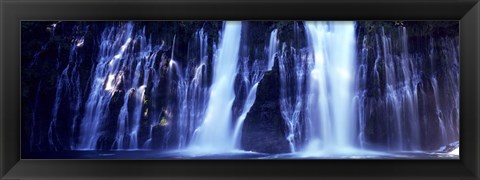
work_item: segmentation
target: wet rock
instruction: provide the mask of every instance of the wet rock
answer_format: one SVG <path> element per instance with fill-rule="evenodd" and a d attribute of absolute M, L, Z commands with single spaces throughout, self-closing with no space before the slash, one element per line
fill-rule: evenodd
<path fill-rule="evenodd" d="M 289 144 L 285 137 L 286 137 L 285 129 L 286 125 L 281 113 L 280 105 L 278 100 L 279 96 L 280 82 L 278 67 L 278 61 L 276 61 L 272 71 L 266 72 L 263 78 L 259 83 L 257 91 L 256 99 L 253 105 L 247 115 L 243 126 L 242 133 L 241 148 L 245 150 L 266 153 L 285 153 L 290 152 Z"/>
<path fill-rule="evenodd" d="M 168 145 L 168 138 L 167 133 L 169 130 L 169 125 L 165 118 L 163 118 L 160 123 L 152 127 L 152 134 L 151 145 L 152 149 L 166 149 Z"/>
<path fill-rule="evenodd" d="M 96 149 L 99 150 L 104 150 L 102 151 L 110 150 L 112 149 L 112 145 L 113 145 L 115 141 L 115 137 L 111 135 L 105 134 L 99 137 L 96 143 Z"/>

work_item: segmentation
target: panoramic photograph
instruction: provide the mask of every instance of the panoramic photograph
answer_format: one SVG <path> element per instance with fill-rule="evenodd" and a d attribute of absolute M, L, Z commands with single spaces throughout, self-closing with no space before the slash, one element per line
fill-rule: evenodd
<path fill-rule="evenodd" d="M 21 159 L 127 159 L 150 160 L 187 160 L 230 159 L 234 160 L 305 159 L 329 160 L 334 159 L 387 159 L 391 160 L 460 159 L 459 101 L 460 65 L 459 21 L 412 21 L 391 20 L 387 21 L 21 21 Z"/>

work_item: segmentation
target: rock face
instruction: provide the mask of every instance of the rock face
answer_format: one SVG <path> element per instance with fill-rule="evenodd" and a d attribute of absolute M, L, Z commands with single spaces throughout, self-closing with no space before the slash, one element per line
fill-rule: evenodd
<path fill-rule="evenodd" d="M 395 149 L 395 142 L 401 140 L 404 149 L 436 150 L 441 146 L 458 140 L 458 109 L 455 99 L 458 95 L 458 32 L 458 24 L 442 22 L 417 22 L 359 21 L 356 26 L 358 71 L 357 82 L 357 92 L 365 92 L 361 110 L 365 125 L 360 130 L 364 132 L 366 146 L 373 148 L 379 148 L 386 147 Z M 397 126 L 394 119 L 395 113 L 402 119 L 401 130 L 396 130 Z M 405 107 L 398 107 L 390 97 L 394 97 Z M 402 67 L 401 62 L 411 62 L 411 66 Z M 394 90 L 388 90 L 388 83 L 395 84 Z M 388 59 L 395 63 L 388 67 Z M 364 76 L 366 80 L 362 82 L 360 76 Z M 407 47 L 402 46 L 402 40 L 406 43 Z M 414 107 L 415 111 L 410 111 L 410 107 Z M 399 131 L 399 135 L 395 135 Z"/>
<path fill-rule="evenodd" d="M 393 111 L 403 108 L 397 119 L 409 119 L 402 122 L 402 139 L 412 146 L 405 145 L 406 149 L 434 150 L 459 139 L 458 106 L 452 102 L 458 95 L 458 88 L 452 88 L 459 80 L 459 62 L 453 61 L 459 52 L 458 23 L 436 21 L 424 22 L 358 21 L 356 25 L 357 48 L 356 91 L 364 92 L 362 105 L 362 127 L 359 122 L 356 134 L 362 131 L 365 147 L 386 147 L 396 141 L 394 121 L 384 117 L 392 117 Z M 22 22 L 22 64 L 22 152 L 68 151 L 79 147 L 82 123 L 93 80 L 92 75 L 98 62 L 103 30 L 114 27 L 119 29 L 123 22 L 106 23 L 100 22 Z M 137 144 L 140 149 L 145 144 L 154 149 L 178 149 L 178 118 L 180 110 L 179 90 L 178 77 L 168 73 L 180 71 L 190 83 L 196 74 L 196 63 L 206 57 L 205 65 L 200 71 L 204 80 L 198 87 L 210 87 L 213 74 L 213 56 L 223 22 L 168 21 L 170 22 L 136 22 L 133 29 L 140 34 L 144 31 L 152 45 L 158 46 L 158 52 L 151 51 L 149 57 L 155 55 L 152 68 L 141 72 L 137 78 L 147 82 L 141 111 Z M 307 61 L 302 57 L 281 62 L 289 71 L 280 73 L 278 59 L 271 71 L 265 73 L 257 88 L 256 99 L 245 119 L 242 131 L 241 148 L 245 150 L 267 153 L 291 152 L 286 136 L 286 128 L 279 102 L 281 86 L 280 75 L 295 74 L 294 62 Z M 273 29 L 277 29 L 279 45 L 283 44 L 286 53 L 291 47 L 297 52 L 308 51 L 303 22 L 286 21 L 272 22 L 253 21 L 244 23 L 241 54 L 245 62 L 239 69 L 254 69 L 260 66 L 254 63 L 266 60 L 268 38 Z M 96 149 L 103 150 L 115 149 L 118 117 L 126 95 L 130 89 L 121 84 L 108 103 L 108 111 L 102 117 Z M 417 106 L 396 107 L 392 100 L 388 101 L 388 86 L 386 59 L 393 59 L 395 69 L 390 71 L 397 87 L 395 98 L 409 100 Z M 237 120 L 249 91 L 245 84 L 243 74 L 238 74 L 235 83 L 236 99 L 233 106 L 232 120 Z M 285 79 L 287 92 L 293 92 L 301 85 L 307 88 L 307 80 L 297 83 L 294 75 L 288 75 Z M 300 132 L 295 141 L 295 148 L 300 147 L 305 140 L 305 117 L 300 115 Z M 129 119 L 133 119 L 134 98 L 128 98 Z M 414 64 L 401 69 L 404 56 L 410 58 Z M 403 81 L 402 72 L 417 68 L 416 73 L 406 73 L 411 80 Z M 179 65 L 179 70 L 172 70 L 169 64 L 173 58 Z M 133 54 L 142 53 L 138 44 L 131 47 Z M 402 27 L 406 27 L 405 41 L 409 45 L 404 49 Z M 406 116 L 411 114 L 409 107 L 418 107 L 413 118 Z M 130 137 L 125 134 L 124 147 L 129 147 Z M 411 87 L 412 93 L 404 93 L 404 87 Z M 127 77 L 122 83 L 131 83 L 132 77 Z M 204 33 L 205 43 L 201 43 L 200 32 Z M 304 89 L 300 94 L 302 98 L 308 95 Z M 136 69 L 124 68 L 126 74 Z M 308 66 L 304 67 L 303 74 L 307 74 Z M 202 116 L 195 116 L 200 123 Z M 404 98 L 415 94 L 415 98 Z M 194 99 L 188 94 L 187 100 Z M 140 57 L 137 62 L 145 62 Z M 201 96 L 201 100 L 209 98 Z M 290 58 L 294 55 L 284 55 Z M 417 139 L 415 143 L 408 142 Z"/>
<path fill-rule="evenodd" d="M 167 144 L 165 142 L 166 137 L 165 135 L 168 130 L 168 127 L 164 125 L 159 125 L 161 124 L 154 126 L 152 130 L 152 144 L 151 148 L 154 149 L 165 149 Z"/>
<path fill-rule="evenodd" d="M 263 78 L 259 83 L 255 101 L 246 117 L 243 127 L 242 134 L 241 146 L 243 150 L 267 153 L 285 153 L 290 152 L 289 144 L 285 137 L 285 129 L 286 125 L 281 113 L 280 105 L 278 100 L 280 95 L 280 79 L 278 67 L 278 60 L 276 60 L 273 69 L 270 71 L 266 72 Z"/>

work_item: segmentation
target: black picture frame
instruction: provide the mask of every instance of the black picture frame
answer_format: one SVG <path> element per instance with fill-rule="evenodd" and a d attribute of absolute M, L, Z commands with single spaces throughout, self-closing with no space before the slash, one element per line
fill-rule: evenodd
<path fill-rule="evenodd" d="M 480 179 L 480 151 L 479 100 L 480 85 L 479 81 L 480 59 L 480 0 L 393 0 L 387 1 L 375 0 L 156 0 L 42 0 L 0 0 L 0 164 L 0 179 L 69 179 L 74 178 L 85 179 L 90 178 L 173 179 L 351 179 Z M 167 160 L 20 160 L 20 20 L 26 20 L 397 20 L 460 20 L 460 61 L 461 65 L 460 96 L 460 133 L 461 139 L 460 160 L 271 160 L 259 161 L 237 160 L 183 160 L 177 161 Z"/>

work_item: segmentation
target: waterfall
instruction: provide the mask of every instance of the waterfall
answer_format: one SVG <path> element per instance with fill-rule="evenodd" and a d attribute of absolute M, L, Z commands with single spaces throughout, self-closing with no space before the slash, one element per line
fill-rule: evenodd
<path fill-rule="evenodd" d="M 194 60 L 198 58 L 199 62 L 193 69 L 193 78 L 190 82 L 188 86 L 188 92 L 186 97 L 187 99 L 184 106 L 186 106 L 184 113 L 188 116 L 186 120 L 189 123 L 186 138 L 190 139 L 194 132 L 196 128 L 200 125 L 201 121 L 204 117 L 207 106 L 209 96 L 208 91 L 209 87 L 207 82 L 208 60 L 207 48 L 208 46 L 208 37 L 203 28 L 196 33 L 197 35 L 196 37 L 198 41 L 197 43 L 199 48 L 198 50 L 199 52 L 197 57 L 194 57 Z M 188 72 L 191 68 L 189 67 L 185 69 Z"/>
<path fill-rule="evenodd" d="M 351 116 L 351 101 L 353 90 L 351 73 L 353 69 L 354 55 L 355 55 L 354 26 L 354 22 L 306 22 L 306 29 L 309 45 L 313 51 L 313 60 L 310 75 L 308 91 L 308 119 L 309 127 L 307 135 L 308 140 L 307 151 L 315 151 L 322 150 L 334 152 L 344 150 L 353 146 L 353 130 L 354 128 Z"/>
<path fill-rule="evenodd" d="M 151 98 L 152 104 L 151 109 L 146 109 L 150 111 L 149 118 L 148 122 L 150 126 L 148 129 L 148 136 L 145 138 L 147 139 L 143 146 L 143 148 L 151 148 L 152 132 L 153 126 L 157 124 L 160 124 L 160 113 L 156 94 L 152 94 L 150 100 Z M 153 82 L 151 88 L 150 87 L 150 92 L 159 92 L 157 91 L 161 88 L 160 86 L 161 82 L 160 69 L 155 66 L 155 62 L 150 62 L 150 68 L 148 68 L 151 73 L 151 81 Z M 158 51 L 164 47 L 165 43 L 163 40 L 160 46 L 155 46 L 155 52 L 150 59 L 154 60 L 156 59 L 158 55 Z M 124 98 L 124 102 L 129 100 L 127 96 L 126 95 Z M 121 138 L 119 133 L 118 135 L 117 133 L 117 138 Z M 124 111 L 120 113 L 127 113 Z M 126 116 L 123 114 L 122 117 Z"/>
<path fill-rule="evenodd" d="M 427 56 L 411 50 L 406 26 L 395 27 L 397 34 L 382 27 L 373 35 L 376 47 L 369 49 L 366 44 L 368 36 L 364 36 L 357 71 L 354 104 L 355 118 L 358 122 L 358 137 L 360 148 L 379 148 L 375 143 L 385 143 L 381 150 L 401 151 L 428 149 L 432 147 L 425 147 L 426 141 L 432 144 L 449 144 L 453 139 L 451 135 L 457 132 L 453 129 L 448 127 L 456 125 L 451 123 L 455 119 L 458 102 L 452 94 L 458 93 L 458 86 L 455 82 L 457 77 L 458 59 L 456 55 L 457 47 L 453 46 L 453 40 L 440 39 L 437 42 L 430 38 L 425 48 Z M 439 51 L 447 57 L 448 61 L 443 62 L 434 56 L 434 52 L 439 52 L 435 47 L 436 42 L 446 49 Z M 450 84 L 449 91 L 441 90 L 438 79 L 446 68 L 444 83 Z M 371 137 L 372 132 L 381 131 L 380 127 L 388 132 L 384 137 Z M 368 58 L 369 54 L 375 54 L 375 60 L 370 74 Z M 378 85 L 378 89 L 370 89 L 368 80 Z M 444 63 L 445 69 L 437 69 L 438 63 Z M 368 94 L 377 94 L 377 97 L 368 97 Z M 426 134 L 433 137 L 425 140 Z M 382 87 L 382 79 L 384 79 L 385 87 Z M 444 100 L 452 103 L 443 104 Z M 446 97 L 440 97 L 441 92 Z M 446 116 L 442 112 L 449 112 Z"/>
<path fill-rule="evenodd" d="M 177 110 L 175 114 L 176 118 L 176 122 L 178 137 L 178 148 L 185 146 L 187 139 L 188 132 L 187 129 L 188 123 L 188 119 L 185 120 L 187 111 L 186 112 L 187 106 L 187 94 L 189 89 L 188 86 L 188 79 L 185 78 L 182 69 L 178 63 L 172 58 L 169 63 L 169 77 L 170 85 L 175 85 L 176 93 L 176 98 L 171 100 L 168 106 L 176 106 L 169 108 L 171 112 L 175 112 L 174 109 Z"/>
<path fill-rule="evenodd" d="M 278 50 L 278 46 L 279 42 L 277 36 L 278 29 L 274 29 L 270 34 L 269 46 L 268 51 L 268 70 L 271 70 L 274 64 L 275 55 Z"/>
<path fill-rule="evenodd" d="M 231 110 L 233 102 L 235 98 L 233 86 L 236 73 L 241 34 L 241 22 L 236 22 L 230 21 L 225 23 L 220 44 L 214 58 L 213 80 L 210 90 L 210 98 L 207 107 L 205 117 L 201 126 L 197 130 L 194 145 L 213 150 L 224 150 L 230 146 L 231 142 Z"/>
<path fill-rule="evenodd" d="M 123 66 L 116 72 L 110 74 L 106 86 L 106 90 L 111 90 L 120 88 L 124 88 L 125 93 L 122 107 L 120 109 L 120 113 L 117 120 L 118 126 L 115 138 L 117 149 L 137 149 L 141 147 L 138 141 L 138 135 L 141 124 L 141 120 L 147 117 L 148 109 L 143 113 L 147 103 L 146 94 L 146 89 L 151 73 L 154 69 L 153 65 L 160 47 L 152 47 L 151 39 L 147 40 L 145 33 L 145 27 L 137 32 L 133 38 L 130 51 L 137 51 L 138 53 L 127 52 Z M 128 44 L 131 40 L 127 40 L 127 44 L 123 44 L 121 51 L 124 51 Z M 123 81 L 125 77 L 132 80 L 128 83 Z M 125 74 L 126 69 L 131 70 L 135 69 L 129 73 Z M 123 87 L 119 87 L 119 83 L 123 83 Z M 139 49 L 135 49 L 136 45 Z M 111 145 L 115 147 L 115 143 Z"/>
<path fill-rule="evenodd" d="M 187 108 L 187 95 L 189 90 L 188 77 L 185 76 L 189 70 L 189 67 L 185 68 L 187 72 L 183 72 L 183 68 L 174 60 L 174 54 L 176 38 L 176 34 L 173 39 L 171 54 L 171 59 L 168 66 L 169 82 L 170 86 L 176 86 L 176 99 L 172 100 L 169 104 L 169 108 L 171 112 L 176 112 L 175 115 L 178 138 L 177 148 L 181 148 L 186 146 L 187 141 L 187 137 L 189 133 L 187 127 L 189 126 L 189 122 L 186 115 L 188 115 Z"/>
<path fill-rule="evenodd" d="M 244 70 L 243 77 L 245 85 L 247 88 L 247 95 L 244 103 L 243 104 L 242 111 L 240 115 L 237 119 L 233 130 L 232 147 L 238 149 L 240 148 L 241 132 L 243 125 L 243 123 L 248 113 L 255 102 L 257 89 L 259 82 L 263 77 L 265 71 L 263 67 L 260 63 L 260 61 L 255 61 L 250 69 L 248 66 L 248 61 L 244 60 L 243 63 Z M 273 54 L 273 53 L 269 51 L 269 54 Z M 274 50 L 276 49 L 271 49 Z"/>
<path fill-rule="evenodd" d="M 357 62 L 358 66 L 356 71 L 355 82 L 355 93 L 353 99 L 354 111 L 353 116 L 358 122 L 358 131 L 357 129 L 358 134 L 355 140 L 358 140 L 358 144 L 359 148 L 364 149 L 366 141 L 367 141 L 366 134 L 364 130 L 366 126 L 366 121 L 364 117 L 366 108 L 365 109 L 366 98 L 367 100 L 365 87 L 367 82 L 366 80 L 367 76 L 367 57 L 368 53 L 367 44 L 367 37 L 365 34 L 362 38 L 362 45 L 357 57 L 359 57 Z"/>
<path fill-rule="evenodd" d="M 80 113 L 80 109 L 82 102 L 82 91 L 80 81 L 79 66 L 83 63 L 83 59 L 78 57 L 77 50 L 84 45 L 83 44 L 85 33 L 75 37 L 70 46 L 69 54 L 68 59 L 68 64 L 61 72 L 57 78 L 55 98 L 51 114 L 51 119 L 48 131 L 48 139 L 50 146 L 57 150 L 57 145 L 64 143 L 60 140 L 57 128 L 57 121 L 59 118 L 59 110 L 62 105 L 68 105 L 69 109 L 73 115 L 72 119 L 71 119 L 69 128 L 70 128 L 68 136 L 70 137 L 68 145 L 69 148 L 74 148 L 74 142 L 75 127 L 79 118 Z M 79 26 L 75 26 L 73 30 L 79 29 Z M 52 32 L 52 34 L 56 25 L 54 23 Z M 88 25 L 84 28 L 88 29 Z"/>
<path fill-rule="evenodd" d="M 297 148 L 300 144 L 299 140 L 303 138 L 301 136 L 302 132 L 302 113 L 305 107 L 304 102 L 304 92 L 305 86 L 304 82 L 306 78 L 306 64 L 304 60 L 306 56 L 304 52 L 297 51 L 292 47 L 290 47 L 283 43 L 279 59 L 280 83 L 280 105 L 282 116 L 285 120 L 287 125 L 286 132 L 286 138 L 289 143 L 291 153 L 292 152 L 296 152 Z M 289 57 L 289 52 L 291 53 L 293 57 Z"/>
<path fill-rule="evenodd" d="M 80 142 L 79 149 L 95 149 L 97 140 L 99 136 L 98 132 L 105 115 L 108 111 L 107 106 L 111 99 L 114 88 L 114 85 L 118 85 L 113 80 L 121 80 L 123 73 L 119 74 L 118 78 L 115 76 L 118 72 L 120 68 L 120 64 L 119 62 L 123 55 L 131 40 L 131 36 L 133 28 L 133 24 L 125 24 L 126 27 L 111 27 L 110 29 L 106 29 L 102 34 L 102 38 L 98 58 L 98 63 L 95 69 L 91 92 L 86 103 L 84 118 L 82 120 L 80 136 Z M 108 83 L 105 85 L 105 81 Z"/>
<path fill-rule="evenodd" d="M 198 57 L 194 57 L 199 64 L 189 64 L 184 67 L 175 60 L 175 37 L 173 38 L 168 65 L 168 83 L 176 96 L 168 99 L 167 111 L 159 110 L 156 93 L 162 89 L 160 80 L 161 76 L 159 69 L 155 67 L 157 55 L 165 45 L 164 41 L 160 46 L 153 45 L 151 38 L 147 39 L 144 29 L 134 30 L 133 23 L 128 23 L 123 25 L 106 28 L 102 35 L 98 64 L 93 75 L 96 80 L 92 85 L 92 90 L 86 103 L 86 115 L 82 121 L 79 149 L 98 149 L 99 144 L 105 143 L 107 149 L 135 149 L 151 147 L 153 127 L 162 123 L 162 117 L 175 123 L 174 128 L 169 127 L 165 137 L 165 141 L 171 138 L 178 138 L 177 149 L 186 147 L 206 108 L 206 102 L 208 98 L 207 71 L 207 44 L 208 38 L 202 29 L 196 33 L 198 41 L 194 42 L 199 48 Z M 114 142 L 109 142 L 111 130 L 105 131 L 111 118 L 116 118 L 114 136 Z M 121 102 L 117 117 L 110 106 Z M 144 140 L 139 137 L 142 128 L 146 129 L 146 136 Z M 122 100 L 113 100 L 117 95 L 122 95 Z M 194 69 L 193 79 L 190 77 L 192 69 Z M 149 98 L 146 97 L 147 90 L 151 93 Z M 145 122 L 151 127 L 143 127 Z M 152 103 L 147 102 L 152 99 Z"/>
<path fill-rule="evenodd" d="M 303 124 L 305 105 L 305 90 L 307 74 L 307 65 L 306 61 L 308 52 L 304 49 L 296 49 L 295 47 L 289 46 L 284 42 L 281 47 L 279 54 L 278 52 L 280 83 L 280 98 L 279 100 L 282 118 L 284 119 L 287 126 L 286 129 L 286 140 L 288 141 L 291 152 L 298 152 L 299 147 L 303 146 L 304 132 Z M 295 21 L 294 26 L 294 43 L 298 45 L 300 43 L 299 38 L 305 35 L 299 33 L 300 26 Z"/>
<path fill-rule="evenodd" d="M 270 71 L 273 67 L 275 58 L 278 51 L 278 47 L 279 41 L 277 35 L 278 30 L 275 29 L 270 32 L 270 37 L 268 46 L 268 50 L 266 52 L 267 56 L 267 60 L 266 67 L 261 59 L 255 59 L 253 64 L 249 65 L 248 58 L 240 59 L 241 65 L 240 71 L 242 71 L 238 73 L 242 76 L 242 83 L 246 90 L 246 97 L 243 104 L 241 112 L 237 119 L 233 130 L 232 147 L 240 150 L 240 144 L 242 133 L 243 124 L 248 112 L 249 112 L 254 103 L 256 98 L 257 88 L 260 81 L 263 78 L 265 71 Z"/>
<path fill-rule="evenodd" d="M 208 40 L 203 28 L 195 33 L 195 40 L 188 45 L 199 49 L 191 49 L 195 52 L 199 51 L 198 54 L 192 53 L 188 53 L 187 59 L 192 60 L 187 64 L 185 68 L 182 68 L 175 60 L 171 59 L 169 65 L 169 77 L 170 85 L 174 85 L 176 90 L 176 96 L 169 106 L 176 106 L 169 108 L 176 114 L 174 116 L 176 124 L 176 130 L 178 141 L 176 148 L 181 149 L 187 147 L 194 132 L 198 126 L 200 120 L 204 118 L 204 114 L 207 107 L 208 93 L 207 77 L 206 77 L 208 58 L 207 52 Z"/>
<path fill-rule="evenodd" d="M 208 99 L 206 79 L 205 75 L 207 62 L 207 43 L 208 39 L 202 27 L 196 34 L 195 41 L 192 46 L 198 46 L 198 56 L 190 57 L 190 53 L 188 53 L 188 59 L 194 58 L 192 59 L 198 62 L 194 63 L 189 63 L 185 68 L 181 68 L 175 61 L 171 60 L 169 70 L 170 74 L 169 77 L 170 81 L 175 81 L 176 85 L 177 105 L 176 109 L 177 109 L 176 117 L 178 138 L 178 143 L 177 148 L 185 148 L 189 143 L 191 137 L 195 129 L 198 125 L 198 121 L 203 118 L 205 110 L 207 106 L 206 101 Z M 172 78 L 172 71 L 176 71 L 176 77 Z M 193 79 L 189 77 L 193 75 Z M 194 74 L 190 75 L 191 71 Z"/>
<path fill-rule="evenodd" d="M 440 33 L 425 35 L 419 29 L 435 24 L 384 22 L 264 22 L 207 22 L 65 22 L 38 24 L 48 36 L 32 43 L 24 43 L 25 48 L 33 47 L 35 51 L 27 51 L 22 78 L 32 78 L 21 85 L 32 83 L 21 94 L 27 96 L 25 116 L 27 130 L 24 134 L 27 151 L 98 150 L 128 151 L 150 149 L 165 152 L 237 153 L 243 150 L 264 153 L 289 153 L 293 156 L 329 155 L 354 155 L 374 151 L 394 153 L 400 151 L 412 152 L 427 151 L 458 141 L 459 131 L 459 37 L 447 30 L 447 23 L 439 25 Z M 49 72 L 38 71 L 47 66 L 53 70 Z"/>
<path fill-rule="evenodd" d="M 109 119 L 116 118 L 118 123 L 114 143 L 110 145 L 119 149 L 139 149 L 138 134 L 141 120 L 143 116 L 142 111 L 146 102 L 145 95 L 145 90 L 156 54 L 158 47 L 154 49 L 145 36 L 145 27 L 134 35 L 133 28 L 133 23 L 127 23 L 118 28 L 114 26 L 103 31 L 98 60 L 94 74 L 94 80 L 91 88 L 91 92 L 86 103 L 85 115 L 82 121 L 80 136 L 80 149 L 95 149 L 99 142 L 99 138 L 104 138 L 108 139 L 109 134 L 103 132 L 104 126 L 109 123 Z M 110 117 L 110 113 L 114 110 L 109 107 L 113 96 L 124 93 L 123 100 L 123 104 L 120 109 L 118 115 L 112 114 L 115 117 Z"/>

